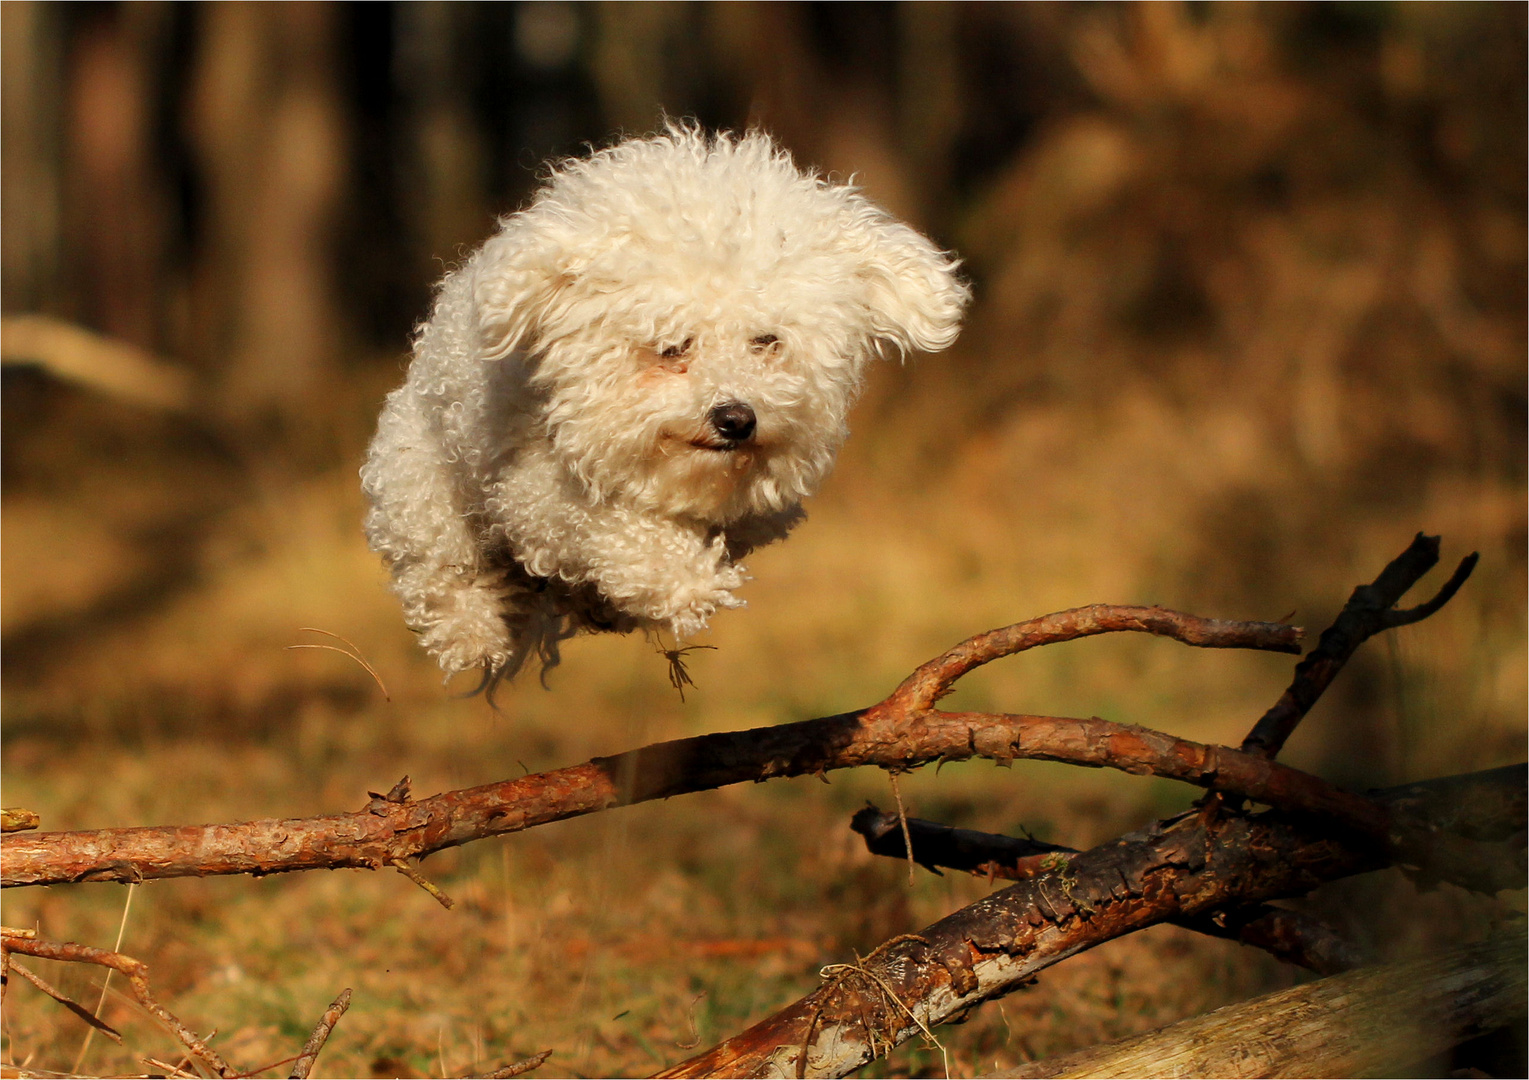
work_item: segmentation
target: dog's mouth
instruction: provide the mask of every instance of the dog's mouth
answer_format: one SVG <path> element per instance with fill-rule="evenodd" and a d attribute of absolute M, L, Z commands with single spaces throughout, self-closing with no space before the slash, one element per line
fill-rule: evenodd
<path fill-rule="evenodd" d="M 696 449 L 716 453 L 729 453 L 738 451 L 751 444 L 747 440 L 708 439 L 703 437 L 688 440 L 688 445 Z"/>
<path fill-rule="evenodd" d="M 746 454 L 761 450 L 763 445 L 757 435 L 746 439 L 729 439 L 710 429 L 682 431 L 670 429 L 661 433 L 660 442 L 667 453 L 679 452 L 682 447 L 717 455 Z"/>

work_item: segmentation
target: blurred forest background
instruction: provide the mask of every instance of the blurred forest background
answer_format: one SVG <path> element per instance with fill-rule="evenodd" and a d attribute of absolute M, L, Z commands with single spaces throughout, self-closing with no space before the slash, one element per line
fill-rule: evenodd
<path fill-rule="evenodd" d="M 1522 4 L 55 4 L 0 4 L 3 89 L 3 670 L 5 803 L 39 810 L 46 829 L 219 821 L 351 810 L 408 772 L 421 795 L 575 762 L 656 739 L 824 715 L 877 701 L 913 666 L 970 633 L 1085 602 L 1158 603 L 1208 616 L 1296 620 L 1314 633 L 1419 530 L 1443 533 L 1446 563 L 1479 549 L 1478 573 L 1443 614 L 1366 646 L 1292 743 L 1286 759 L 1349 785 L 1388 783 L 1522 760 L 1526 717 L 1526 7 Z M 658 655 L 636 637 L 572 642 L 546 691 L 527 678 L 488 704 L 455 696 L 412 640 L 361 536 L 357 467 L 383 394 L 398 382 L 433 283 L 534 190 L 543 161 L 656 125 L 664 113 L 733 128 L 764 124 L 805 163 L 846 179 L 963 256 L 978 300 L 952 352 L 875 371 L 838 470 L 792 541 L 754 556 L 747 611 L 721 614 L 691 668 L 700 688 L 679 701 Z M 325 1075 L 455 1075 L 554 1047 L 550 1075 L 648 1072 L 735 1031 L 817 984 L 817 968 L 927 923 L 988 890 L 987 881 L 920 876 L 866 856 L 847 818 L 868 797 L 890 805 L 883 775 L 837 775 L 646 805 L 434 856 L 422 869 L 461 902 L 449 915 L 395 873 L 165 883 L 105 886 L 7 892 L 3 920 L 145 959 L 168 1006 L 248 1068 L 289 1056 L 342 985 L 358 993 L 318 1066 Z M 1079 957 L 941 1038 L 966 1075 L 1146 1029 L 1292 980 L 1262 955 L 1164 927 Z M 1099 639 L 1034 653 L 970 676 L 956 700 L 967 707 L 1102 716 L 1234 744 L 1289 680 L 1288 659 L 1198 652 L 1160 641 Z M 1084 845 L 1188 804 L 1190 792 L 1135 778 L 1021 762 L 1008 772 L 977 763 L 904 779 L 913 814 Z M 1385 874 L 1323 890 L 1308 903 L 1387 957 L 1467 935 L 1502 914 L 1500 906 Z M 35 1070 L 130 1073 L 170 1043 L 114 989 L 104 1015 L 130 1038 L 83 1049 L 83 1025 L 21 985 L 8 999 L 3 1054 Z M 326 641 L 303 626 L 345 635 L 379 668 L 392 699 L 344 656 L 285 646 Z M 940 1053 L 910 1046 L 875 1068 L 883 1075 L 939 1075 Z M 93 1005 L 94 974 L 49 966 L 44 975 Z"/>

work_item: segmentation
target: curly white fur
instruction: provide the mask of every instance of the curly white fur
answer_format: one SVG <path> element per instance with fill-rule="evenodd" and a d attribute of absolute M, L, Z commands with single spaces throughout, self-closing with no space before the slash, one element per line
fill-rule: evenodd
<path fill-rule="evenodd" d="M 702 629 L 718 609 L 742 606 L 733 593 L 748 577 L 738 560 L 753 548 L 784 537 L 803 516 L 799 503 L 822 483 L 847 433 L 846 418 L 869 358 L 890 350 L 939 350 L 953 342 L 968 295 L 951 257 L 849 188 L 806 174 L 763 133 L 713 135 L 675 124 L 656 136 L 626 141 L 557 167 L 529 207 L 502 220 L 498 232 L 442 282 L 429 320 L 418 329 L 407 382 L 388 397 L 363 472 L 368 540 L 388 563 L 408 622 L 448 674 L 481 666 L 490 677 L 514 673 L 532 653 L 554 665 L 559 641 L 581 631 L 665 629 L 682 641 Z"/>

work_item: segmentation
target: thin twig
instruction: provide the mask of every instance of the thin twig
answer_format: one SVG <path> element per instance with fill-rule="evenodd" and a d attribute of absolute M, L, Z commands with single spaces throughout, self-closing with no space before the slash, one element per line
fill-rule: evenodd
<path fill-rule="evenodd" d="M 2 942 L 8 951 L 51 960 L 95 964 L 117 972 L 126 977 L 137 1002 L 178 1039 L 194 1057 L 199 1059 L 221 1077 L 232 1078 L 239 1072 L 234 1069 L 155 999 L 149 987 L 147 966 L 134 958 L 118 953 L 69 942 L 57 942 L 6 936 Z"/>
<path fill-rule="evenodd" d="M 392 859 L 389 863 L 410 880 L 423 889 L 445 908 L 449 910 L 454 906 L 454 900 L 442 890 L 420 874 L 403 859 Z"/>
<path fill-rule="evenodd" d="M 914 887 L 916 880 L 915 860 L 912 837 L 909 829 L 908 818 L 901 795 L 896 771 L 889 770 L 888 774 L 891 790 L 895 800 L 903 839 L 908 871 L 908 883 L 910 888 Z"/>
<path fill-rule="evenodd" d="M 1474 553 L 1464 558 L 1447 583 L 1428 602 L 1404 611 L 1393 610 L 1398 602 L 1438 561 L 1440 538 L 1418 534 L 1406 550 L 1387 566 L 1371 584 L 1357 586 L 1332 625 L 1322 632 L 1317 645 L 1296 667 L 1293 681 L 1278 701 L 1260 719 L 1241 744 L 1242 751 L 1275 759 L 1292 733 L 1360 645 L 1370 637 L 1382 631 L 1416 622 L 1433 614 L 1452 598 L 1473 570 L 1479 557 Z"/>
<path fill-rule="evenodd" d="M 339 1020 L 349 1008 L 352 994 L 352 989 L 347 987 L 334 1000 L 322 1015 L 302 1049 L 290 1073 L 290 1080 L 305 1080 L 309 1076 L 317 1057 Z"/>
<path fill-rule="evenodd" d="M 479 1074 L 472 1074 L 465 1080 L 504 1080 L 524 1074 L 537 1068 L 547 1061 L 554 1051 L 549 1049 L 531 1057 L 505 1066 L 491 1072 Z"/>
<path fill-rule="evenodd" d="M 956 680 L 980 665 L 1033 648 L 1113 632 L 1139 632 L 1171 638 L 1191 646 L 1209 648 L 1236 648 L 1297 653 L 1304 631 L 1300 627 L 1268 622 L 1236 622 L 1203 618 L 1162 608 L 1119 605 L 1092 605 L 1043 616 L 973 636 L 915 670 L 883 704 L 911 711 L 928 709 L 950 692 Z"/>
<path fill-rule="evenodd" d="M 120 1045 L 122 1041 L 122 1035 L 114 1028 L 102 1021 L 98 1017 L 21 964 L 11 961 L 8 966 L 10 970 L 17 972 L 30 982 L 42 992 L 64 1006 L 88 1025 L 104 1034 Z"/>

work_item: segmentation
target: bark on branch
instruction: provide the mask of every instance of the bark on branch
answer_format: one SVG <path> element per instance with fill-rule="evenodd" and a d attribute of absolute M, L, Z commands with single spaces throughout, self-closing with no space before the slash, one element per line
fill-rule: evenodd
<path fill-rule="evenodd" d="M 1111 632 L 1134 631 L 1172 638 L 1190 646 L 1210 648 L 1238 648 L 1299 653 L 1303 629 L 1283 623 L 1237 622 L 1201 618 L 1157 607 L 1094 605 L 1060 612 L 975 635 L 918 668 L 886 699 L 885 706 L 912 712 L 928 709 L 951 691 L 956 680 L 975 668 L 999 658 L 1040 646 Z"/>
<path fill-rule="evenodd" d="M 739 1035 L 659 1075 L 669 1077 L 844 1076 L 910 1038 L 962 1016 L 981 1003 L 1011 992 L 1044 968 L 1085 949 L 1160 922 L 1213 917 L 1223 908 L 1305 894 L 1324 882 L 1382 867 L 1388 861 L 1374 846 L 1338 837 L 1317 818 L 1274 811 L 1257 814 L 1219 808 L 1214 812 L 1192 812 L 1073 856 L 1064 867 L 1047 870 L 991 895 L 915 934 L 897 937 L 855 964 L 839 965 L 820 988 Z M 1525 767 L 1511 767 L 1376 793 L 1376 805 L 1416 813 L 1422 803 L 1439 809 L 1439 819 L 1425 815 L 1419 826 L 1443 830 L 1445 821 L 1495 843 L 1489 870 L 1505 887 L 1521 887 L 1524 876 Z"/>
<path fill-rule="evenodd" d="M 869 765 L 898 770 L 980 756 L 1004 762 L 1036 758 L 1161 775 L 1293 810 L 1331 815 L 1337 822 L 1383 841 L 1390 823 L 1370 802 L 1303 773 L 1222 747 L 1213 747 L 1099 719 L 941 713 L 920 703 L 978 664 L 1038 645 L 1108 632 L 1133 631 L 1169 637 L 1197 646 L 1295 651 L 1301 630 L 1284 624 L 1211 621 L 1159 608 L 1095 606 L 1051 615 L 973 637 L 920 669 L 884 702 L 865 710 L 784 725 L 670 741 L 577 766 L 411 801 L 402 790 L 376 796 L 358 813 L 204 826 L 172 826 L 9 835 L 0 840 L 0 883 L 6 886 L 280 872 L 343 867 L 381 868 L 467 842 L 623 805 L 745 782 Z"/>
<path fill-rule="evenodd" d="M 1361 795 L 1346 792 L 1312 775 L 1256 756 L 1099 719 L 933 712 L 914 715 L 877 707 L 862 712 L 740 732 L 715 734 L 661 743 L 582 765 L 412 801 L 376 796 L 357 813 L 207 826 L 175 826 L 11 834 L 0 840 L 0 882 L 7 886 L 281 872 L 349 867 L 377 869 L 468 842 L 619 806 L 739 783 L 869 765 L 901 771 L 933 763 L 982 757 L 1005 763 L 1024 757 L 1163 776 L 1296 812 L 1322 816 L 1385 847 L 1393 827 L 1387 812 Z"/>
<path fill-rule="evenodd" d="M 897 859 L 905 858 L 911 845 L 913 860 L 937 874 L 944 867 L 994 879 L 1022 880 L 1066 865 L 1077 850 L 1036 841 L 955 828 L 916 818 L 903 819 L 870 805 L 855 814 L 850 826 L 864 837 L 869 852 Z M 1248 904 L 1217 913 L 1215 918 L 1203 917 L 1168 920 L 1187 929 L 1264 950 L 1279 959 L 1327 976 L 1356 967 L 1362 962 L 1358 950 L 1322 922 L 1304 913 L 1264 904 Z"/>

